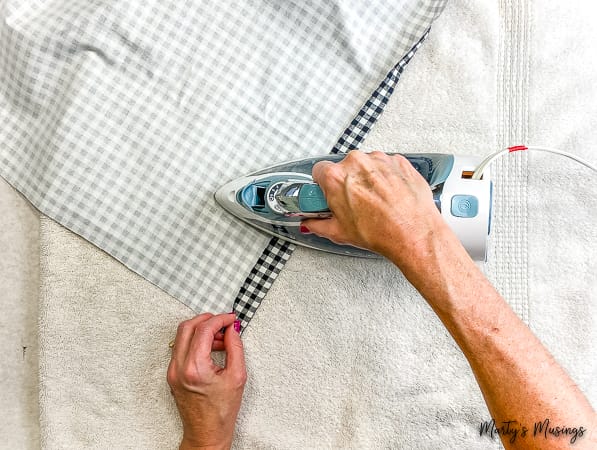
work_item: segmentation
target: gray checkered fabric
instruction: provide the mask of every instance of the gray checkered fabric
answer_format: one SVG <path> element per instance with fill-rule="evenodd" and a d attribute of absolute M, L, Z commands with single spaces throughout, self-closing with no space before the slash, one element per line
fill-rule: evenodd
<path fill-rule="evenodd" d="M 233 219 L 213 202 L 213 191 L 230 179 L 284 160 L 324 153 L 333 148 L 357 112 L 395 64 L 414 47 L 444 7 L 444 0 L 349 2 L 301 2 L 275 1 L 215 2 L 74 0 L 48 1 L 0 1 L 0 174 L 44 213 L 98 246 L 138 273 L 197 311 L 227 311 L 247 278 L 271 243 L 269 238 Z M 283 256 L 263 273 L 279 271 L 285 260 Z"/>

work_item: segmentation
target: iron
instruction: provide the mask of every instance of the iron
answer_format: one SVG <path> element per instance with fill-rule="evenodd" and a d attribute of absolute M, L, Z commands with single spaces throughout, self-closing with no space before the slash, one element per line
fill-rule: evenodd
<path fill-rule="evenodd" d="M 340 162 L 346 155 L 341 153 L 290 161 L 270 167 L 231 181 L 220 188 L 215 194 L 216 202 L 230 213 L 250 225 L 269 234 L 299 245 L 337 254 L 361 257 L 374 257 L 378 255 L 357 247 L 337 244 L 327 239 L 311 234 L 302 234 L 299 229 L 300 222 L 307 218 L 329 218 L 331 214 L 322 192 L 311 176 L 313 166 L 320 161 Z M 473 181 L 472 174 L 484 158 L 479 157 L 434 153 L 403 154 L 428 183 L 433 193 L 434 201 L 444 219 L 458 237 L 473 259 L 485 261 L 487 241 L 491 226 L 492 186 L 489 170 L 484 171 L 482 179 Z"/>

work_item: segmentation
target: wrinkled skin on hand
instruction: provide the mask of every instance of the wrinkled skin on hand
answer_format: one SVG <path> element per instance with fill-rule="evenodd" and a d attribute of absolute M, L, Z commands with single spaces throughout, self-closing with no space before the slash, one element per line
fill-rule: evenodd
<path fill-rule="evenodd" d="M 400 243 L 400 248 L 406 253 L 413 249 L 420 240 L 428 239 L 441 222 L 441 216 L 433 201 L 432 191 L 426 181 L 405 157 L 398 155 L 390 155 L 380 152 L 365 153 L 358 151 L 352 151 L 339 163 L 324 161 L 317 163 L 313 168 L 313 178 L 321 187 L 333 216 L 329 219 L 310 219 L 302 223 L 309 231 L 341 244 L 349 244 L 376 252 L 389 257 L 388 252 L 396 250 L 396 242 Z"/>
<path fill-rule="evenodd" d="M 183 423 L 183 437 L 180 448 L 230 448 L 232 441 L 236 419 L 240 408 L 246 377 L 246 370 L 242 342 L 238 333 L 233 326 L 235 314 L 214 315 L 206 313 L 181 323 L 178 329 L 167 374 L 167 378 Z M 215 350 L 226 350 L 225 368 L 214 364 L 210 353 Z"/>

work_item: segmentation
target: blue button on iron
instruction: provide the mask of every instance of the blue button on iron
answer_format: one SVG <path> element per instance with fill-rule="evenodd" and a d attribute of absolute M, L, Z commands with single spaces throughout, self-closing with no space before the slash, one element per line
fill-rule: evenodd
<path fill-rule="evenodd" d="M 456 217 L 466 218 L 470 218 L 475 217 L 478 213 L 478 200 L 476 196 L 470 195 L 454 195 L 451 200 L 451 214 Z"/>

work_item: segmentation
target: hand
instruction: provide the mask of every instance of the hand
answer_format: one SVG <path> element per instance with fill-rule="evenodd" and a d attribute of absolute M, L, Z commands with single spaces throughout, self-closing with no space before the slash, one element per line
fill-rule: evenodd
<path fill-rule="evenodd" d="M 180 448 L 230 448 L 232 441 L 235 423 L 239 411 L 246 378 L 246 370 L 242 342 L 238 333 L 232 326 L 235 320 L 235 313 L 215 315 L 206 313 L 181 323 L 178 329 L 167 374 L 167 379 L 176 402 L 183 424 L 183 438 Z M 219 367 L 212 362 L 211 353 L 215 350 L 226 350 L 225 367 Z M 225 332 L 220 333 L 225 326 Z"/>
<path fill-rule="evenodd" d="M 434 203 L 431 191 L 427 183 L 406 158 L 400 155 L 388 155 L 379 151 L 368 154 L 358 151 L 352 151 L 339 163 L 324 161 L 315 164 L 312 173 L 314 181 L 318 183 L 323 191 L 333 216 L 329 219 L 310 219 L 301 223 L 311 232 L 330 239 L 336 243 L 349 244 L 374 251 L 388 257 L 392 253 L 394 257 L 405 257 L 416 248 L 418 242 L 429 239 L 437 228 L 444 224 L 440 214 Z"/>

